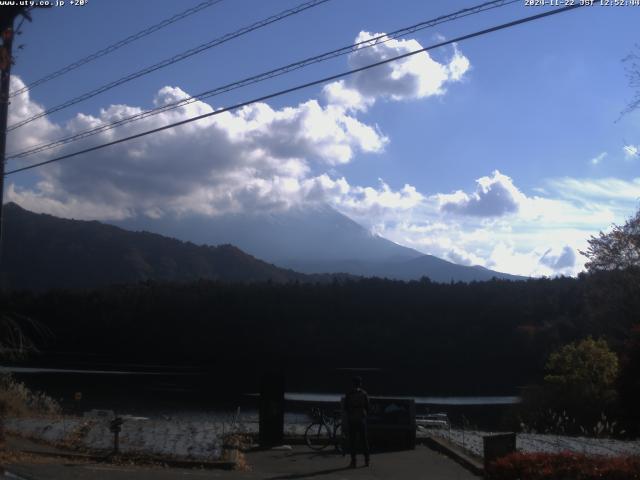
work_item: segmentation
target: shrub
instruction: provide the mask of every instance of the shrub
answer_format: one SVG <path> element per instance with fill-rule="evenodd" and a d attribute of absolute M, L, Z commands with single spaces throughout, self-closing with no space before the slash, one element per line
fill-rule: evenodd
<path fill-rule="evenodd" d="M 610 350 L 606 342 L 589 337 L 583 340 L 565 345 L 551 354 L 546 364 L 546 373 L 543 386 L 531 387 L 523 391 L 523 401 L 517 413 L 521 429 L 541 432 L 576 435 L 609 436 L 620 435 L 624 427 L 618 421 L 615 405 L 616 395 L 615 387 L 618 374 L 618 359 L 616 354 Z"/>
<path fill-rule="evenodd" d="M 621 480 L 640 480 L 640 457 L 613 457 L 589 456 L 567 452 L 557 454 L 541 453 L 515 453 L 508 455 L 493 462 L 487 468 L 487 477 L 493 480 Z"/>
<path fill-rule="evenodd" d="M 581 341 L 568 344 L 564 346 L 550 355 L 546 365 L 547 374 L 544 378 L 545 382 L 556 394 L 556 402 L 573 407 L 587 403 L 601 408 L 611 403 L 615 395 L 614 386 L 618 373 L 618 359 L 615 353 L 610 350 L 604 339 L 595 340 L 590 337 Z"/>

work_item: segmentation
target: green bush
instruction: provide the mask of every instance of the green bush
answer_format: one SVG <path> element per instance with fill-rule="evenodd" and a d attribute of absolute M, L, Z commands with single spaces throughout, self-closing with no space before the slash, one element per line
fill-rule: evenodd
<path fill-rule="evenodd" d="M 523 401 L 518 413 L 520 428 L 524 431 L 535 431 L 544 433 L 571 434 L 595 436 L 609 436 L 621 434 L 623 429 L 615 417 L 617 395 L 615 390 L 619 367 L 617 355 L 610 350 L 605 340 L 588 337 L 580 341 L 568 344 L 550 354 L 546 364 L 546 372 L 543 385 L 523 390 Z"/>

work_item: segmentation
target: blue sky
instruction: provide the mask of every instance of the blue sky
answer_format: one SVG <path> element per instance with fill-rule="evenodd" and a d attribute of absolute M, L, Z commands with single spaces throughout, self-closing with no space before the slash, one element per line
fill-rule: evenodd
<path fill-rule="evenodd" d="M 161 216 L 194 212 L 215 215 L 245 210 L 290 208 L 310 202 L 327 202 L 363 225 L 397 242 L 453 261 L 527 275 L 576 274 L 585 260 L 577 253 L 590 235 L 623 221 L 639 207 L 640 111 L 618 118 L 632 96 L 622 59 L 635 49 L 640 7 L 602 7 L 583 8 L 443 48 L 391 72 L 372 71 L 335 87 L 334 94 L 319 86 L 271 101 L 267 107 L 181 130 L 178 139 L 142 141 L 8 178 L 7 198 L 32 209 L 75 218 L 115 219 L 133 215 Z M 477 4 L 469 1 L 414 1 L 334 0 L 134 81 L 12 132 L 8 151 L 58 138 L 152 103 L 195 93 L 312 55 L 353 43 L 358 35 L 384 33 Z M 12 120 L 18 120 L 187 49 L 301 3 L 287 0 L 227 0 L 21 96 L 12 106 Z M 84 8 L 67 6 L 34 12 L 34 23 L 25 23 L 14 74 L 27 84 L 66 64 L 200 2 L 196 1 L 90 0 Z M 524 7 L 524 1 L 412 34 L 407 40 L 338 59 L 208 100 L 157 122 L 165 122 L 251 98 L 363 64 L 369 59 L 424 46 L 544 10 L 539 7 Z M 157 124 L 147 123 L 117 132 L 122 135 Z M 72 152 L 77 146 L 66 146 L 50 154 Z M 112 138 L 97 136 L 82 146 Z M 10 161 L 9 168 L 25 164 L 27 160 Z M 359 102 L 345 104 L 357 93 Z M 45 153 L 28 161 L 47 159 Z"/>

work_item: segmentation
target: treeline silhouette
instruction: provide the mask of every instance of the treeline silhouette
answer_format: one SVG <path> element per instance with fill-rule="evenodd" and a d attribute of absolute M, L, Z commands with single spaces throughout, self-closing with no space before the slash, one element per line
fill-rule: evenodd
<path fill-rule="evenodd" d="M 502 280 L 472 283 L 438 284 L 425 279 L 408 283 L 381 279 L 337 280 L 329 284 L 291 283 L 232 284 L 204 281 L 184 284 L 151 282 L 83 291 L 71 290 L 4 293 L 4 307 L 40 322 L 50 330 L 52 336 L 40 342 L 41 354 L 32 361 L 83 363 L 197 365 L 245 389 L 254 388 L 261 369 L 282 367 L 289 373 L 289 388 L 331 388 L 330 379 L 321 380 L 314 372 L 350 367 L 382 368 L 386 374 L 375 380 L 375 388 L 389 392 L 434 393 L 485 393 L 512 392 L 519 386 L 541 380 L 547 355 L 559 346 L 589 335 L 606 338 L 612 348 L 622 353 L 640 307 L 634 287 L 614 271 L 569 278 L 535 279 L 515 282 Z"/>

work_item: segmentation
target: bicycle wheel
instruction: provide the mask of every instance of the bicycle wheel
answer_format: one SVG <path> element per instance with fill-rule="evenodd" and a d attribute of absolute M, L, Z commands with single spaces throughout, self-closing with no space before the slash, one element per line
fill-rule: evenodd
<path fill-rule="evenodd" d="M 305 432 L 305 441 L 309 448 L 316 450 L 321 450 L 329 446 L 332 442 L 331 432 L 326 424 L 316 422 L 308 426 Z"/>

